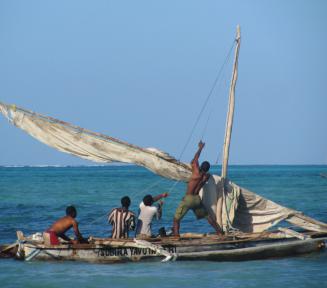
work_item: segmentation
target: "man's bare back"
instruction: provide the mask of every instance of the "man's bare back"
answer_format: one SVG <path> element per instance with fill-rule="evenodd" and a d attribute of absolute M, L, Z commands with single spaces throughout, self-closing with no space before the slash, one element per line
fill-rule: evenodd
<path fill-rule="evenodd" d="M 201 172 L 199 173 L 193 173 L 191 178 L 187 185 L 186 195 L 199 195 L 199 193 L 201 189 L 208 180 L 210 178 L 210 174 L 209 173 L 205 173 Z"/>
<path fill-rule="evenodd" d="M 63 234 L 71 228 L 74 227 L 74 231 L 78 230 L 78 225 L 75 219 L 70 216 L 64 216 L 55 222 L 49 229 L 49 231 L 53 231 L 54 232 L 58 235 Z"/>
<path fill-rule="evenodd" d="M 78 228 L 78 224 L 75 218 L 77 214 L 75 207 L 71 206 L 67 207 L 66 212 L 67 215 L 61 218 L 54 223 L 47 231 L 49 232 L 53 232 L 59 237 L 65 240 L 73 243 L 77 243 L 86 241 L 82 236 Z M 73 227 L 75 236 L 76 236 L 77 240 L 72 240 L 68 237 L 65 234 L 68 230 Z"/>
<path fill-rule="evenodd" d="M 198 195 L 201 189 L 208 180 L 210 178 L 210 174 L 205 172 L 201 170 L 200 169 L 198 160 L 202 150 L 205 145 L 204 143 L 200 141 L 198 150 L 195 155 L 191 163 L 192 167 L 192 175 L 187 185 L 186 195 Z"/>

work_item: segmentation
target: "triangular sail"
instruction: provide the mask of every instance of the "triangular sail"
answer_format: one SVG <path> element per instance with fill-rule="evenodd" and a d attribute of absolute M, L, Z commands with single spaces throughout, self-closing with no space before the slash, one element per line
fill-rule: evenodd
<path fill-rule="evenodd" d="M 95 133 L 59 120 L 29 111 L 12 105 L 8 105 L 0 103 L 0 110 L 13 124 L 26 132 L 33 137 L 47 145 L 60 151 L 74 155 L 84 159 L 102 163 L 119 162 L 135 164 L 146 168 L 157 174 L 167 178 L 176 180 L 187 181 L 191 174 L 190 166 L 180 162 L 167 154 L 155 149 L 149 149 L 138 147 L 108 136 L 99 133 Z"/>
<path fill-rule="evenodd" d="M 180 181 L 188 181 L 191 175 L 190 165 L 178 161 L 164 152 L 154 149 L 144 149 L 105 135 L 93 132 L 50 117 L 44 116 L 15 106 L 0 103 L 0 111 L 12 123 L 43 143 L 62 152 L 72 154 L 81 158 L 97 162 L 108 163 L 115 161 L 133 164 L 144 167 L 161 176 Z M 234 197 L 228 208 L 221 206 L 222 189 L 221 176 L 213 175 L 212 180 L 205 185 L 202 194 L 204 204 L 210 212 L 222 226 L 226 226 L 227 213 L 234 227 L 246 232 L 261 232 L 283 220 L 288 221 L 294 225 L 314 231 L 322 231 L 327 232 L 327 224 L 315 220 L 297 211 L 284 207 L 247 190 L 231 182 L 225 183 L 227 192 L 226 197 L 232 199 L 231 195 L 237 193 L 239 197 Z"/>

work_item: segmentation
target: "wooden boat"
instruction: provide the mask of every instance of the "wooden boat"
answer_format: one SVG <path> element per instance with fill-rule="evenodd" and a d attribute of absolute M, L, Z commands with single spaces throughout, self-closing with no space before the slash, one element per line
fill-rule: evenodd
<path fill-rule="evenodd" d="M 232 131 L 237 77 L 238 58 L 240 46 L 240 28 L 237 26 L 235 53 L 229 97 L 229 101 L 223 150 L 222 169 L 221 176 L 213 175 L 204 186 L 200 193 L 204 205 L 208 211 L 227 236 L 223 240 L 213 235 L 202 235 L 188 234 L 178 239 L 170 237 L 141 240 L 137 239 L 120 240 L 91 238 L 88 244 L 80 244 L 76 245 L 64 244 L 53 246 L 47 244 L 42 240 L 24 236 L 18 232 L 17 257 L 26 260 L 38 259 L 47 260 L 79 260 L 95 262 L 110 262 L 156 260 L 160 261 L 181 260 L 204 260 L 227 261 L 271 258 L 302 254 L 317 251 L 324 247 L 327 234 L 327 224 L 306 216 L 302 213 L 275 203 L 237 185 L 228 179 L 227 173 L 231 135 Z M 69 153 L 87 160 L 109 163 L 113 161 L 134 164 L 144 167 L 161 176 L 172 180 L 188 182 L 192 173 L 190 165 L 182 162 L 159 150 L 152 148 L 142 148 L 108 136 L 90 131 L 77 126 L 12 105 L 0 103 L 0 112 L 12 123 L 40 141 L 62 152 Z M 293 230 L 282 228 L 274 232 L 266 232 L 269 228 L 284 220 L 305 230 L 301 233 Z"/>
<path fill-rule="evenodd" d="M 16 243 L 12 243 L 14 244 L 4 244 L 0 245 L 0 258 L 14 258 L 17 254 L 18 248 L 18 244 Z"/>
<path fill-rule="evenodd" d="M 233 233 L 222 239 L 215 235 L 191 234 L 192 233 L 182 234 L 180 238 L 173 237 L 155 238 L 145 240 L 131 239 L 89 238 L 89 244 L 73 244 L 47 245 L 42 241 L 24 237 L 19 232 L 19 247 L 17 253 L 17 258 L 29 261 L 32 260 L 49 260 L 58 261 L 62 260 L 95 262 L 100 263 L 130 262 L 151 261 L 160 261 L 164 262 L 171 261 L 196 260 L 223 261 L 235 261 L 265 259 L 299 255 L 318 251 L 324 248 L 327 237 L 327 233 L 313 233 L 311 232 L 299 233 L 289 229 L 282 229 L 281 231 L 254 233 Z"/>

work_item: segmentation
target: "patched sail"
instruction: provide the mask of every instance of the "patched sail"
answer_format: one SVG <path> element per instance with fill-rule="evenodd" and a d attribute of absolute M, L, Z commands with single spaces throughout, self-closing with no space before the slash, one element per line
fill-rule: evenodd
<path fill-rule="evenodd" d="M 306 216 L 301 212 L 285 207 L 252 192 L 228 180 L 224 190 L 221 176 L 213 175 L 202 189 L 201 193 L 202 201 L 208 211 L 224 231 L 235 228 L 243 232 L 261 232 L 266 230 L 284 220 L 294 225 L 311 231 L 322 232 L 327 232 L 327 224 L 316 220 L 310 217 Z"/>
<path fill-rule="evenodd" d="M 185 164 L 164 153 L 159 150 L 142 148 L 99 133 L 95 133 L 59 120 L 16 107 L 15 105 L 8 105 L 0 103 L 0 110 L 13 124 L 26 132 L 33 137 L 47 145 L 60 151 L 74 155 L 84 159 L 102 163 L 119 162 L 135 164 L 144 167 L 161 176 L 171 179 L 182 181 L 187 181 L 191 175 L 191 170 L 190 165 Z"/>
<path fill-rule="evenodd" d="M 327 224 L 316 220 L 310 217 L 306 216 L 301 212 L 280 205 L 270 200 L 256 194 L 244 188 L 240 187 L 241 191 L 237 210 L 235 211 L 234 226 L 244 232 L 260 232 L 268 229 L 283 220 L 285 220 L 293 225 L 312 231 L 321 232 L 327 232 Z M 232 182 L 231 185 L 238 186 Z"/>
<path fill-rule="evenodd" d="M 84 159 L 102 163 L 118 162 L 129 163 L 144 167 L 161 176 L 180 181 L 188 181 L 191 175 L 191 166 L 178 161 L 166 153 L 154 148 L 147 149 L 138 147 L 99 133 L 95 133 L 59 120 L 29 111 L 15 106 L 0 103 L 0 111 L 12 123 L 43 143 L 60 151 L 74 155 Z M 222 178 L 217 175 L 213 175 L 201 191 L 203 202 L 207 209 L 215 218 L 218 224 L 226 230 L 228 229 L 227 217 L 234 227 L 244 232 L 261 232 L 285 219 L 294 225 L 310 230 L 327 232 L 327 224 L 315 220 L 304 215 L 300 212 L 284 207 L 245 189 L 229 181 L 226 184 L 225 195 L 222 190 Z"/>

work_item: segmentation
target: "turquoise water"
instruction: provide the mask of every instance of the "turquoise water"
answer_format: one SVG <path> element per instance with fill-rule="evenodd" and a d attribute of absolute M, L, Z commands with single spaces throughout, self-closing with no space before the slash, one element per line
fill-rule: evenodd
<path fill-rule="evenodd" d="M 73 204 L 77 207 L 81 233 L 85 236 L 91 235 L 101 237 L 110 235 L 110 228 L 106 222 L 105 214 L 118 205 L 121 197 L 127 194 L 132 198 L 132 210 L 137 211 L 137 207 L 143 196 L 148 193 L 155 194 L 170 190 L 174 182 L 160 178 L 144 169 L 132 166 L 105 166 L 96 167 L 0 167 L 0 243 L 9 243 L 15 241 L 15 230 L 21 230 L 26 234 L 42 231 L 58 218 L 62 216 L 67 205 Z M 220 262 L 131 263 L 110 265 L 69 262 L 23 262 L 12 260 L 0 259 L 0 287 L 69 287 L 73 284 L 82 287 L 178 287 L 186 286 L 193 287 L 281 287 L 293 285 L 299 287 L 327 287 L 327 251 L 304 256 L 282 259 L 241 262 Z M 286 206 L 302 211 L 306 214 L 327 223 L 327 178 L 320 177 L 319 173 L 327 173 L 327 166 L 230 166 L 230 178 L 236 183 Z M 170 227 L 174 211 L 185 190 L 185 184 L 178 183 L 171 192 L 165 203 L 163 219 L 153 227 L 155 231 L 161 226 Z M 205 232 L 212 230 L 205 221 L 196 221 L 190 212 L 183 220 L 181 231 Z"/>

